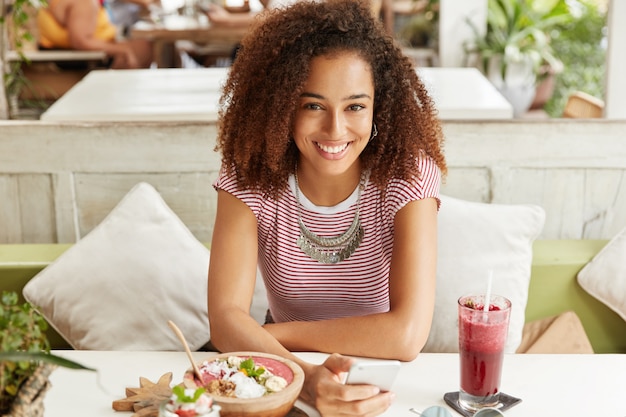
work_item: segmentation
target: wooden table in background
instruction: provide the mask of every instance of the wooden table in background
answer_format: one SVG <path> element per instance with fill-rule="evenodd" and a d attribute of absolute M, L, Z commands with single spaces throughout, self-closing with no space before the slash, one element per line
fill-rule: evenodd
<path fill-rule="evenodd" d="M 176 15 L 164 16 L 163 22 L 155 23 L 141 21 L 134 25 L 129 36 L 134 39 L 146 39 L 153 42 L 153 50 L 155 62 L 159 68 L 166 68 L 175 66 L 175 61 L 172 53 L 174 44 L 178 41 L 190 41 L 205 46 L 209 46 L 221 49 L 227 52 L 232 51 L 247 32 L 247 28 L 235 28 L 212 26 L 206 17 L 201 15 L 195 17 Z"/>

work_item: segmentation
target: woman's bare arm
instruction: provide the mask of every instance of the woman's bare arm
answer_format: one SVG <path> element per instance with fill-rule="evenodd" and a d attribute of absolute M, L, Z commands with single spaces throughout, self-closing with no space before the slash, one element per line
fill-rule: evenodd
<path fill-rule="evenodd" d="M 244 350 L 270 352 L 288 357 L 288 351 L 270 334 L 257 323 L 249 314 L 249 310 L 254 290 L 257 266 L 257 224 L 255 216 L 247 205 L 237 198 L 225 191 L 218 191 L 218 201 L 215 225 L 211 247 L 211 254 L 208 277 L 208 308 L 212 343 L 221 351 Z"/>
<path fill-rule="evenodd" d="M 95 50 L 102 51 L 114 58 L 114 68 L 138 68 L 146 66 L 145 63 L 140 62 L 133 47 L 129 43 L 123 42 L 112 42 L 96 38 L 95 33 L 100 5 L 94 1 L 88 0 L 72 0 L 67 3 L 64 12 L 64 23 L 67 30 L 72 48 L 79 50 Z"/>

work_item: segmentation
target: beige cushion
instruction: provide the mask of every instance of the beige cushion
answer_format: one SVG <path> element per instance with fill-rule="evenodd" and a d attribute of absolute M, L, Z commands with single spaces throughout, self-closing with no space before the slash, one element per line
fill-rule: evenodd
<path fill-rule="evenodd" d="M 609 243 L 578 273 L 577 278 L 579 284 L 591 295 L 609 307 L 619 315 L 626 321 L 626 227 L 608 242 Z"/>
<path fill-rule="evenodd" d="M 132 189 L 100 224 L 30 281 L 23 290 L 24 297 L 37 308 L 50 324 L 76 349 L 101 350 L 181 350 L 181 345 L 167 324 L 168 319 L 174 321 L 185 335 L 192 349 L 198 349 L 209 340 L 209 331 L 207 305 L 207 275 L 210 251 L 196 239 L 150 184 L 140 182 Z"/>
<path fill-rule="evenodd" d="M 541 319 L 535 320 L 524 325 L 523 337 L 520 345 L 517 350 L 517 353 L 530 353 L 549 354 L 553 353 L 564 354 L 589 354 L 594 353 L 591 343 L 578 316 L 572 310 L 558 315 Z"/>
<path fill-rule="evenodd" d="M 458 352 L 458 336 L 457 301 L 461 296 L 471 294 L 482 294 L 486 292 L 489 273 L 493 271 L 492 293 L 507 297 L 512 303 L 512 309 L 508 337 L 505 347 L 506 353 L 513 353 L 521 343 L 530 279 L 532 259 L 532 244 L 542 231 L 546 213 L 541 207 L 533 205 L 522 205 L 488 204 L 465 201 L 443 195 L 438 221 L 438 242 L 437 287 L 434 316 L 430 334 L 423 352 Z"/>

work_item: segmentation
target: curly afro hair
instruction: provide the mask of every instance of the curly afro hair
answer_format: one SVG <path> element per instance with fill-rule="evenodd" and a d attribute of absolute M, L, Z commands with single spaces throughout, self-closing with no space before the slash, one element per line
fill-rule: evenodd
<path fill-rule="evenodd" d="M 371 13 L 365 2 L 351 0 L 329 0 L 318 2 L 304 0 L 282 10 L 273 10 L 257 21 L 243 40 L 220 99 L 220 120 L 216 151 L 221 151 L 224 168 L 233 170 L 242 188 L 259 190 L 274 197 L 287 186 L 288 176 L 294 172 L 299 152 L 292 138 L 292 129 L 299 98 L 308 76 L 310 60 L 315 57 L 353 51 L 372 67 L 375 88 L 374 105 L 374 118 L 379 134 L 367 146 L 360 156 L 363 168 L 371 171 L 370 180 L 382 189 L 391 178 L 399 178 L 411 181 L 420 175 L 416 170 L 416 158 L 425 155 L 432 157 L 444 174 L 446 170 L 442 147 L 443 135 L 432 100 L 410 61 Z"/>

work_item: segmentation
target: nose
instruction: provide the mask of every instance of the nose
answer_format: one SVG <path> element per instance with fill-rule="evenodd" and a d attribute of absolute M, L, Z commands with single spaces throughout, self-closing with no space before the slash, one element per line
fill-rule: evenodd
<path fill-rule="evenodd" d="M 325 125 L 325 129 L 327 133 L 331 139 L 339 139 L 345 137 L 348 129 L 347 126 L 347 122 L 342 112 L 329 112 L 326 118 Z"/>

